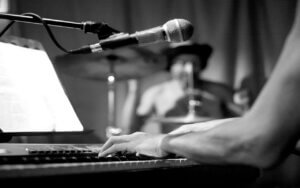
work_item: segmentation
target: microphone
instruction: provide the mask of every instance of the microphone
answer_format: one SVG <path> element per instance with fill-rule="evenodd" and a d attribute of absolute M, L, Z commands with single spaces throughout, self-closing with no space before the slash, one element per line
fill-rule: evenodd
<path fill-rule="evenodd" d="M 86 46 L 72 51 L 72 53 L 90 53 L 101 52 L 108 49 L 114 49 L 131 45 L 143 45 L 160 42 L 166 41 L 171 42 L 182 42 L 188 40 L 192 35 L 194 30 L 192 25 L 189 21 L 182 19 L 173 19 L 160 26 L 145 30 L 136 32 L 132 34 L 122 33 L 116 34 L 106 39 L 102 40 L 98 43 Z"/>

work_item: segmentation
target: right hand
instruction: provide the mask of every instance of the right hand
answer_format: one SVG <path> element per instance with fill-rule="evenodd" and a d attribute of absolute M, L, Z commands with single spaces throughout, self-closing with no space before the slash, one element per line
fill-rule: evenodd
<path fill-rule="evenodd" d="M 98 156 L 100 157 L 104 157 L 118 152 L 123 152 L 134 153 L 155 157 L 164 157 L 168 155 L 169 154 L 161 150 L 161 143 L 163 139 L 166 135 L 162 134 L 150 134 L 142 132 L 137 132 L 129 135 L 114 136 L 110 137 L 107 141 L 102 147 L 100 152 Z"/>

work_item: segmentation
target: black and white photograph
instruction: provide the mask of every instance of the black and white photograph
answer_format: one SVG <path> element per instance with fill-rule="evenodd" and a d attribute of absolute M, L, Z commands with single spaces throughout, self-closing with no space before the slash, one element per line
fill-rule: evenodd
<path fill-rule="evenodd" d="M 300 188 L 300 0 L 294 0 L 7 0 L 0 0 L 0 186 L 63 187 L 85 186 L 104 187 L 180 187 L 219 188 L 223 187 L 238 188 Z"/>

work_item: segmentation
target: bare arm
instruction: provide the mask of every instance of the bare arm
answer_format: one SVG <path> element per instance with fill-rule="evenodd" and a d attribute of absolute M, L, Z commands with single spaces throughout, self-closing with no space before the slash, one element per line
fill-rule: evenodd
<path fill-rule="evenodd" d="M 230 163 L 234 162 L 241 163 L 245 163 L 263 167 L 270 167 L 278 163 L 293 151 L 300 136 L 300 103 L 299 101 L 300 91 L 300 10 L 298 3 L 298 13 L 295 20 L 295 23 L 286 41 L 276 66 L 271 77 L 250 111 L 242 118 L 238 120 L 229 122 L 210 130 L 206 132 L 198 132 L 190 134 L 185 134 L 178 136 L 168 135 L 164 138 L 161 146 L 163 151 L 181 154 L 202 162 L 207 162 Z"/>

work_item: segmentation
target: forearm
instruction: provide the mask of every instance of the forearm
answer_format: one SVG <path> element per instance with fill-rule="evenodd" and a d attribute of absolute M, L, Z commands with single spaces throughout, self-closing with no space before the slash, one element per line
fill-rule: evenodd
<path fill-rule="evenodd" d="M 227 122 L 239 119 L 240 118 L 226 118 L 222 119 L 212 120 L 211 121 L 196 123 L 191 124 L 187 124 L 183 125 L 176 129 L 168 133 L 169 134 L 174 135 L 178 135 L 193 132 L 207 131 L 213 128 L 223 124 L 226 122 Z"/>
<path fill-rule="evenodd" d="M 163 152 L 174 153 L 191 159 L 201 163 L 232 164 L 242 164 L 256 166 L 262 168 L 270 168 L 278 164 L 283 159 L 281 151 L 277 151 L 281 148 L 280 144 L 274 146 L 269 144 L 269 138 L 268 133 L 262 132 L 261 129 L 264 125 L 258 121 L 244 117 L 227 122 L 207 131 L 193 132 L 180 135 L 166 135 L 161 144 L 161 148 Z"/>
<path fill-rule="evenodd" d="M 205 137 L 205 133 L 200 133 L 195 132 L 191 133 L 188 133 L 180 135 L 167 135 L 163 140 L 161 146 L 161 148 L 164 152 L 177 154 L 178 155 L 183 156 L 201 163 L 208 163 L 212 164 L 215 160 L 219 165 L 219 163 L 223 163 L 225 162 L 224 155 L 225 150 L 224 143 L 220 143 L 218 144 L 216 140 L 214 143 L 211 142 L 209 138 L 203 138 Z"/>
<path fill-rule="evenodd" d="M 226 122 L 223 124 L 217 127 L 207 131 L 190 132 L 185 134 L 167 135 L 163 140 L 161 144 L 161 148 L 164 152 L 173 153 L 186 157 L 199 162 L 206 163 L 237 163 L 250 164 L 260 166 L 264 164 L 259 164 L 258 157 L 254 157 L 257 148 L 251 147 L 255 145 L 253 142 L 258 140 L 252 135 L 248 135 L 249 127 L 239 119 L 235 120 Z"/>

